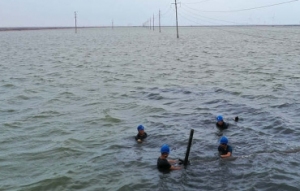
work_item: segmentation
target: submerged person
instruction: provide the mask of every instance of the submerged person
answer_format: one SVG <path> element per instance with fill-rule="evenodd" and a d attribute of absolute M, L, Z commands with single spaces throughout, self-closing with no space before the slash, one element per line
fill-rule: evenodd
<path fill-rule="evenodd" d="M 137 127 L 138 133 L 135 137 L 135 140 L 140 143 L 146 138 L 147 138 L 147 133 L 143 130 L 145 129 L 143 125 L 140 125 Z"/>
<path fill-rule="evenodd" d="M 228 141 L 227 137 L 223 136 L 220 140 L 220 144 L 218 148 L 219 153 L 221 158 L 226 158 L 231 156 L 232 154 L 232 148 L 229 144 L 228 146 Z"/>
<path fill-rule="evenodd" d="M 157 162 L 157 167 L 158 169 L 163 171 L 172 170 L 178 170 L 182 168 L 178 166 L 174 166 L 175 163 L 176 165 L 177 160 L 173 160 L 167 159 L 170 152 L 170 149 L 168 145 L 167 144 L 163 144 L 165 145 L 162 145 L 161 150 L 161 155 L 158 159 Z"/>
<path fill-rule="evenodd" d="M 217 122 L 216 125 L 220 130 L 223 130 L 228 128 L 229 124 L 224 122 L 223 117 L 220 115 L 216 117 Z"/>

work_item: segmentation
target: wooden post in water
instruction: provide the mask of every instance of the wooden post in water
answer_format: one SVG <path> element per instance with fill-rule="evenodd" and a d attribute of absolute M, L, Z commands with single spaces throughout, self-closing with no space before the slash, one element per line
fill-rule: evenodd
<path fill-rule="evenodd" d="M 77 33 L 77 12 L 76 11 L 74 12 L 75 16 L 75 33 Z"/>
<path fill-rule="evenodd" d="M 188 160 L 191 146 L 194 132 L 193 128 L 192 130 L 191 128 L 189 140 L 186 153 L 184 161 L 184 165 L 187 165 L 188 164 Z"/>
<path fill-rule="evenodd" d="M 177 34 L 177 38 L 179 38 L 178 24 L 178 20 L 177 7 L 177 1 L 175 0 L 176 16 L 176 24 Z"/>
<path fill-rule="evenodd" d="M 153 15 L 153 32 L 154 30 L 154 13 Z"/>
<path fill-rule="evenodd" d="M 160 9 L 159 11 L 159 31 L 161 34 L 161 29 L 160 16 Z"/>

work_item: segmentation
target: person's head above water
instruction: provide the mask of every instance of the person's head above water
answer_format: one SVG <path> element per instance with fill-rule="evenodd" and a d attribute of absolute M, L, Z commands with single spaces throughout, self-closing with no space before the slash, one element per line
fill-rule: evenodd
<path fill-rule="evenodd" d="M 170 152 L 170 149 L 168 145 L 167 144 L 163 144 L 160 151 L 161 151 L 161 154 L 167 154 L 167 156 Z"/>
<path fill-rule="evenodd" d="M 157 161 L 157 165 L 158 169 L 163 170 L 178 170 L 182 168 L 180 167 L 175 164 L 179 161 L 176 160 L 168 159 L 169 153 L 170 155 L 170 150 L 169 145 L 165 144 L 163 144 L 160 150 L 161 154 L 158 159 Z"/>
<path fill-rule="evenodd" d="M 221 125 L 222 125 L 224 121 L 223 122 L 223 118 L 222 115 L 218 115 L 216 118 L 218 124 Z"/>
<path fill-rule="evenodd" d="M 237 115 L 234 119 L 235 122 L 238 122 L 239 121 L 239 117 Z"/>
<path fill-rule="evenodd" d="M 229 144 L 228 143 L 228 138 L 224 136 L 222 136 L 220 140 L 220 144 L 225 145 Z"/>
<path fill-rule="evenodd" d="M 217 122 L 223 121 L 223 119 L 222 115 L 218 115 L 216 118 Z"/>
<path fill-rule="evenodd" d="M 139 125 L 137 128 L 138 131 L 144 131 L 144 129 L 145 129 L 143 125 Z"/>
<path fill-rule="evenodd" d="M 232 154 L 232 148 L 229 144 L 228 146 L 228 138 L 224 136 L 222 138 L 221 136 L 220 142 L 219 140 L 220 144 L 218 148 L 219 153 L 221 158 L 226 158 L 231 156 Z"/>
<path fill-rule="evenodd" d="M 137 127 L 138 133 L 135 137 L 136 141 L 138 141 L 140 144 L 146 137 L 147 139 L 147 133 L 143 130 L 146 128 L 142 125 L 140 125 Z"/>

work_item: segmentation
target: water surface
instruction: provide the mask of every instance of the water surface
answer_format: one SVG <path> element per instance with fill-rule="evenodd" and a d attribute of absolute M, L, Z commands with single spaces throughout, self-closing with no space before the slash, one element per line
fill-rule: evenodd
<path fill-rule="evenodd" d="M 0 126 L 2 131 L 0 149 L 0 190 L 10 191 L 19 190 L 86 190 L 158 190 L 162 191 L 173 190 L 298 190 L 300 186 L 299 180 L 300 150 L 299 140 L 300 72 L 300 30 L 296 27 L 201 27 L 201 28 L 180 28 L 180 38 L 176 39 L 175 28 L 163 28 L 162 33 L 141 28 L 91 29 L 80 30 L 76 36 L 73 30 L 54 30 L 7 32 L 0 32 Z M 195 129 L 193 144 L 190 155 L 191 165 L 181 170 L 165 174 L 159 172 L 155 167 L 161 144 L 168 143 L 171 148 L 170 158 L 184 158 L 190 129 Z M 215 128 L 215 116 L 221 113 L 226 121 L 231 124 L 230 128 L 221 133 L 228 137 L 233 150 L 233 158 L 228 160 L 218 158 L 217 149 L 220 132 Z M 149 136 L 143 144 L 135 143 L 136 127 L 143 123 Z M 237 124 L 233 120 L 236 115 L 241 119 Z"/>

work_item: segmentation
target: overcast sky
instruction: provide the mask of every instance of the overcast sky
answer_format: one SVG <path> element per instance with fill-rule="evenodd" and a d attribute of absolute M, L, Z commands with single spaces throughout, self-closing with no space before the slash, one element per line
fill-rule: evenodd
<path fill-rule="evenodd" d="M 174 4 L 175 0 L 0 0 L 0 27 L 55 26 L 74 26 L 74 11 L 78 11 L 78 26 L 110 26 L 113 19 L 116 26 L 140 26 L 150 20 L 151 17 L 155 16 L 155 25 L 158 25 L 158 14 L 161 9 L 161 21 L 162 25 L 175 25 L 175 11 Z M 238 24 L 300 24 L 300 1 L 294 0 L 176 0 L 182 4 L 178 4 L 179 21 L 179 25 L 215 25 Z M 251 9 L 257 7 L 262 7 L 264 8 Z M 279 4 L 284 2 L 289 2 L 291 3 Z M 268 7 L 263 6 L 275 5 Z"/>

